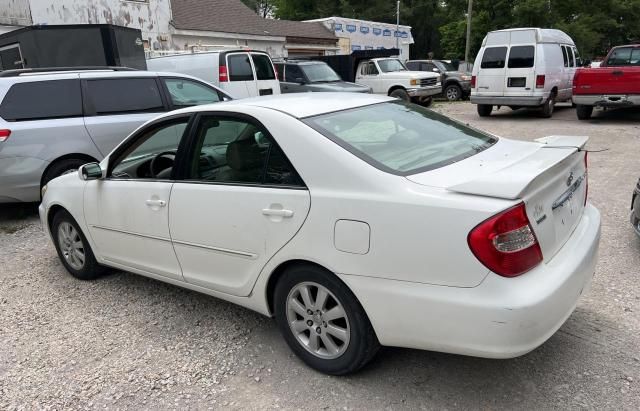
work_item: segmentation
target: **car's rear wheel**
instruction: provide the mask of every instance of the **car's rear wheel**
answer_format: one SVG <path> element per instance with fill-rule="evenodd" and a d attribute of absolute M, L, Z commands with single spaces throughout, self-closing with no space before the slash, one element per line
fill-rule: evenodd
<path fill-rule="evenodd" d="M 78 158 L 69 158 L 67 159 L 61 160 L 54 163 L 48 168 L 43 177 L 42 182 L 43 186 L 53 179 L 62 175 L 72 173 L 78 170 L 79 167 L 88 162 L 87 160 Z"/>
<path fill-rule="evenodd" d="M 576 113 L 579 120 L 588 120 L 591 118 L 593 111 L 593 106 L 583 105 L 577 105 L 576 108 Z"/>
<path fill-rule="evenodd" d="M 275 317 L 280 330 L 289 346 L 298 357 L 311 367 L 324 373 L 335 375 L 342 375 L 359 370 L 369 362 L 379 349 L 378 340 L 365 312 L 351 291 L 333 274 L 319 267 L 312 265 L 300 265 L 289 268 L 279 280 L 275 288 L 274 299 Z"/>
<path fill-rule="evenodd" d="M 478 104 L 477 107 L 477 111 L 479 116 L 482 117 L 489 117 L 493 109 L 493 105 Z"/>
<path fill-rule="evenodd" d="M 461 99 L 462 95 L 462 89 L 456 84 L 449 84 L 445 89 L 444 94 L 448 101 L 457 101 Z"/>
<path fill-rule="evenodd" d="M 62 263 L 69 273 L 74 277 L 83 280 L 92 280 L 99 277 L 105 273 L 104 267 L 100 266 L 97 262 L 90 246 L 86 238 L 73 218 L 68 212 L 61 210 L 54 215 L 51 226 L 51 231 L 55 248 Z"/>
<path fill-rule="evenodd" d="M 550 118 L 552 117 L 555 105 L 555 94 L 551 94 L 548 99 L 545 103 L 541 108 L 541 116 L 544 118 Z"/>
<path fill-rule="evenodd" d="M 388 94 L 390 95 L 388 96 L 398 98 L 408 102 L 410 101 L 410 97 L 406 90 L 402 89 L 397 89 Z"/>

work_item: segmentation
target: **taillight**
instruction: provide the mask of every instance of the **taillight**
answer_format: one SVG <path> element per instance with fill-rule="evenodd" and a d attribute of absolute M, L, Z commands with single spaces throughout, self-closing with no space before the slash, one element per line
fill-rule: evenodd
<path fill-rule="evenodd" d="M 588 195 L 588 153 L 586 150 L 584 153 L 585 177 L 585 184 L 586 184 L 585 188 L 585 192 L 584 205 L 586 206 Z"/>
<path fill-rule="evenodd" d="M 524 203 L 521 203 L 486 220 L 474 228 L 468 235 L 468 243 L 471 250 L 478 260 L 494 273 L 506 277 L 515 277 L 524 273 L 538 265 L 543 259 L 541 249 L 527 217 Z"/>
<path fill-rule="evenodd" d="M 537 75 L 536 78 L 536 88 L 544 88 L 545 84 L 545 75 Z"/>
<path fill-rule="evenodd" d="M 475 88 L 476 86 L 476 77 L 474 74 L 471 78 L 471 88 Z"/>
<path fill-rule="evenodd" d="M 219 82 L 226 82 L 230 80 L 228 78 L 227 67 L 222 65 L 220 66 L 219 67 Z"/>
<path fill-rule="evenodd" d="M 11 130 L 5 129 L 0 129 L 0 142 L 2 142 L 6 141 L 9 137 L 11 133 Z"/>

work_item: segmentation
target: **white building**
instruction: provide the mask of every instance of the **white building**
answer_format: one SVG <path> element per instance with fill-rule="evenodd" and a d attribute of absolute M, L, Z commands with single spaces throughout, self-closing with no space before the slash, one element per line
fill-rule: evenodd
<path fill-rule="evenodd" d="M 340 54 L 349 54 L 355 50 L 400 48 L 400 59 L 405 60 L 409 58 L 409 48 L 414 42 L 411 32 L 411 26 L 399 25 L 384 23 L 338 17 L 329 17 L 320 19 L 308 20 L 308 22 L 318 22 L 323 24 L 335 34 L 339 38 Z"/>
<path fill-rule="evenodd" d="M 338 49 L 336 36 L 321 23 L 307 23 L 294 21 L 263 19 L 238 0 L 0 0 L 0 33 L 30 25 L 45 24 L 49 25 L 72 24 L 111 24 L 140 29 L 147 50 L 184 50 L 192 46 L 220 45 L 245 46 L 266 51 L 275 57 L 302 54 L 335 54 Z"/>

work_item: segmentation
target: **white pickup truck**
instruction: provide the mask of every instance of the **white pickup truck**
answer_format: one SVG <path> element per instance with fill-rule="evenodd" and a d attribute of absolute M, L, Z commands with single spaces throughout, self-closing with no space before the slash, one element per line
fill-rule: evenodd
<path fill-rule="evenodd" d="M 409 71 L 406 67 L 398 58 L 391 57 L 389 58 L 376 58 L 359 61 L 355 75 L 355 82 L 367 86 L 371 87 L 374 93 L 387 95 L 418 103 L 427 106 L 431 104 L 432 96 L 442 93 L 441 75 L 435 73 L 420 71 Z"/>

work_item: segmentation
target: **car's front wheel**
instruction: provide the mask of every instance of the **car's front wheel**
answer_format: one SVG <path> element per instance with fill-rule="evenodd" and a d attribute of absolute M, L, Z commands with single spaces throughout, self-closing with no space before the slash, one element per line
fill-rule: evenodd
<path fill-rule="evenodd" d="M 99 265 L 86 238 L 73 218 L 68 212 L 61 210 L 54 215 L 51 226 L 51 231 L 55 248 L 62 263 L 69 273 L 74 277 L 83 280 L 92 280 L 103 275 L 105 271 L 104 267 Z"/>
<path fill-rule="evenodd" d="M 449 84 L 445 89 L 444 93 L 448 101 L 457 101 L 461 99 L 462 95 L 462 89 L 456 84 Z"/>
<path fill-rule="evenodd" d="M 279 280 L 275 288 L 274 303 L 276 321 L 289 347 L 309 366 L 324 373 L 335 375 L 342 375 L 357 371 L 368 363 L 379 349 L 378 340 L 365 312 L 351 291 L 333 274 L 319 267 L 312 265 L 300 265 L 289 268 Z"/>
<path fill-rule="evenodd" d="M 406 90 L 402 89 L 396 89 L 389 93 L 389 97 L 394 97 L 409 102 L 411 99 L 409 95 Z"/>

